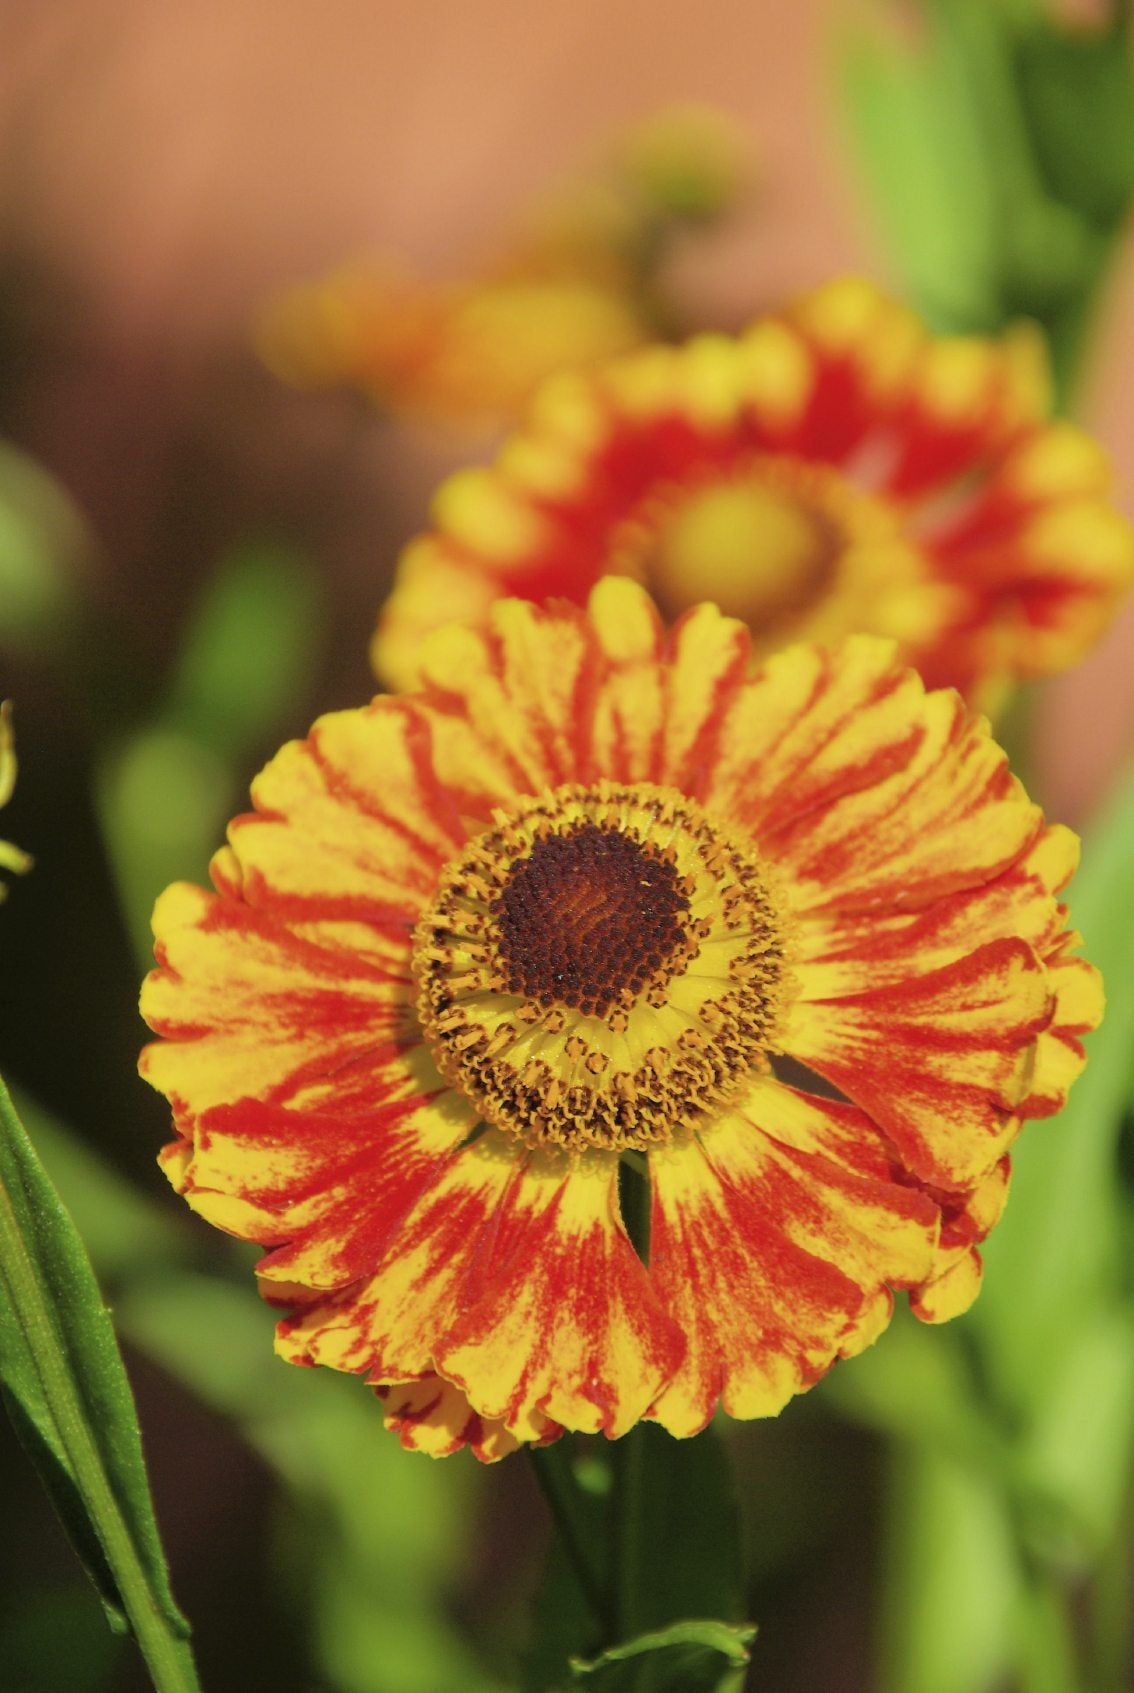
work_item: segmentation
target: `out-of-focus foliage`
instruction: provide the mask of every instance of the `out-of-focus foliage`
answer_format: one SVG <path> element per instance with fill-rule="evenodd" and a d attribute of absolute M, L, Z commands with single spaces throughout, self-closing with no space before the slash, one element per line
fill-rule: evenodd
<path fill-rule="evenodd" d="M 318 585 L 309 563 L 292 549 L 258 542 L 236 548 L 222 560 L 193 613 L 165 693 L 148 721 L 136 726 L 100 754 L 96 792 L 108 851 L 137 955 L 144 964 L 151 957 L 150 916 L 156 895 L 172 880 L 205 877 L 210 856 L 221 840 L 224 823 L 233 810 L 248 762 L 264 752 L 281 723 L 294 720 L 294 709 L 308 683 L 320 641 L 322 610 Z"/>
<path fill-rule="evenodd" d="M 81 518 L 59 484 L 31 458 L 0 441 L 0 643 L 13 649 L 37 649 L 67 636 L 74 614 L 77 594 L 89 541 Z"/>
<path fill-rule="evenodd" d="M 906 8 L 881 0 L 861 11 L 841 42 L 840 71 L 848 127 L 888 245 L 910 293 L 940 329 L 988 333 L 1019 317 L 1034 317 L 1049 335 L 1059 390 L 1066 398 L 1077 371 L 1092 309 L 1134 190 L 1134 91 L 1127 9 L 1116 3 L 1109 27 L 1074 26 L 1036 0 L 931 0 Z"/>

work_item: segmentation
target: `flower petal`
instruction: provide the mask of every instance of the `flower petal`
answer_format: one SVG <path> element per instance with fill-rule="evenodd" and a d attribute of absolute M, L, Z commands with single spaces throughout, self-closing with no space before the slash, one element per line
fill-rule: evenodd
<path fill-rule="evenodd" d="M 277 1351 L 289 1361 L 364 1373 L 373 1382 L 405 1381 L 434 1369 L 436 1342 L 452 1321 L 457 1289 L 480 1236 L 491 1226 L 516 1164 L 515 1141 L 497 1131 L 488 1131 L 450 1156 L 363 1278 L 334 1296 L 306 1306 L 277 1328 Z"/>
<path fill-rule="evenodd" d="M 434 1457 L 448 1456 L 467 1445 L 481 1462 L 494 1463 L 518 1449 L 521 1443 L 500 1421 L 480 1417 L 459 1388 L 432 1372 L 417 1380 L 379 1385 L 374 1389 L 383 1403 L 385 1428 L 397 1434 L 404 1447 Z M 545 1445 L 559 1437 L 563 1431 L 549 1420 L 536 1443 Z"/>
<path fill-rule="evenodd" d="M 1020 940 L 1000 939 L 947 966 L 879 989 L 829 1000 L 797 1001 L 790 1009 L 782 1036 L 784 1050 L 822 1075 L 870 1114 L 897 1146 L 908 1168 L 922 1179 L 948 1190 L 968 1189 L 990 1169 L 1019 1130 L 1016 1114 L 1032 1083 L 1037 1038 L 1050 1022 L 1054 1003 L 1044 967 L 1031 948 Z"/>
<path fill-rule="evenodd" d="M 683 1349 L 680 1334 L 658 1305 L 645 1272 L 626 1235 L 618 1212 L 618 1160 L 607 1155 L 580 1159 L 565 1169 L 563 1159 L 534 1158 L 518 1171 L 500 1205 L 491 1236 L 486 1237 L 457 1294 L 455 1320 L 437 1344 L 436 1366 L 464 1388 L 473 1404 L 527 1439 L 533 1416 L 544 1415 L 572 1429 L 618 1437 L 635 1423 L 679 1363 Z"/>
<path fill-rule="evenodd" d="M 719 757 L 704 802 L 749 829 L 762 853 L 780 869 L 796 911 L 912 909 L 952 891 L 978 886 L 1018 857 L 1036 836 L 1042 819 L 1008 771 L 1005 755 L 990 738 L 983 722 L 970 720 L 955 694 L 925 694 L 915 676 L 894 666 L 892 647 L 861 637 L 830 652 L 801 645 L 772 658 L 738 695 L 720 737 Z"/>
<path fill-rule="evenodd" d="M 919 1283 L 929 1271 L 936 1239 L 937 1207 L 922 1194 L 882 1174 L 887 1162 L 868 1148 L 881 1146 L 875 1130 L 862 1113 L 765 1081 L 756 1082 L 741 1109 L 683 1147 L 649 1155 L 654 1190 L 650 1276 L 685 1333 L 689 1350 L 685 1361 L 650 1412 L 676 1435 L 692 1435 L 709 1420 L 719 1395 L 726 1412 L 739 1418 L 775 1414 L 792 1394 L 814 1383 L 838 1355 L 855 1350 L 875 1336 L 889 1306 L 880 1295 L 886 1283 Z"/>
<path fill-rule="evenodd" d="M 399 1042 L 405 1045 L 405 1013 L 410 991 L 408 936 L 397 968 L 377 962 L 359 951 L 315 944 L 236 898 L 211 894 L 187 884 L 174 884 L 158 899 L 154 916 L 158 967 L 144 982 L 141 1005 L 146 1022 L 164 1039 L 145 1048 L 139 1063 L 143 1076 L 168 1097 L 180 1119 L 188 1120 L 214 1105 L 249 1098 L 281 1100 L 298 1094 L 321 1078 L 360 1062 L 379 1066 Z"/>
<path fill-rule="evenodd" d="M 464 833 L 450 795 L 434 774 L 427 724 L 418 710 L 391 699 L 378 699 L 364 709 L 339 712 L 320 718 L 306 740 L 288 743 L 252 783 L 255 811 L 233 821 L 229 840 L 241 865 L 243 898 L 288 919 L 336 918 L 409 928 L 435 885 L 438 870 L 464 842 Z"/>

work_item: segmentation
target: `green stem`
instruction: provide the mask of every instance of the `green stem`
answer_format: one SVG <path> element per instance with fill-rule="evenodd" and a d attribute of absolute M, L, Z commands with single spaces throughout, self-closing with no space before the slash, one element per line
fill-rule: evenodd
<path fill-rule="evenodd" d="M 644 1529 L 643 1497 L 647 1468 L 643 1429 L 635 1427 L 613 1446 L 614 1485 L 612 1494 L 613 1606 L 617 1640 L 631 1639 L 645 1627 L 643 1604 L 646 1592 L 647 1549 L 643 1543 Z M 649 1261 L 650 1187 L 648 1175 L 634 1166 L 625 1167 L 620 1186 L 620 1200 L 624 1223 L 633 1247 L 644 1264 Z"/>
<path fill-rule="evenodd" d="M 1131 1597 L 1134 1578 L 1134 1555 L 1132 1551 L 1132 1532 L 1134 1528 L 1134 1498 L 1128 1497 L 1118 1528 L 1097 1567 L 1091 1589 L 1090 1685 L 1095 1693 L 1125 1693 L 1130 1685 L 1130 1672 L 1134 1664 L 1132 1657 L 1132 1634 L 1134 1630 L 1134 1602 Z"/>
<path fill-rule="evenodd" d="M 609 1593 L 589 1550 L 593 1540 L 587 1518 L 586 1503 L 572 1471 L 570 1453 L 565 1448 L 568 1436 L 548 1447 L 527 1447 L 533 1472 L 543 1495 L 563 1547 L 569 1559 L 580 1587 L 607 1642 L 616 1637 L 612 1632 L 614 1621 Z"/>
<path fill-rule="evenodd" d="M 27 1248 L 9 1192 L 0 1181 L 0 1282 L 20 1325 L 63 1448 L 88 1515 L 103 1548 L 128 1617 L 158 1693 L 200 1693 L 189 1644 L 177 1635 L 157 1602 L 127 1524 L 111 1486 L 87 1420 L 87 1414 L 45 1292 Z M 0 1119 L 15 1118 L 5 1089 L 0 1083 Z"/>
<path fill-rule="evenodd" d="M 1053 1573 L 1040 1573 L 1034 1577 L 1021 1633 L 1020 1672 L 1023 1693 L 1085 1693 L 1079 1664 L 1078 1651 L 1066 1588 Z"/>

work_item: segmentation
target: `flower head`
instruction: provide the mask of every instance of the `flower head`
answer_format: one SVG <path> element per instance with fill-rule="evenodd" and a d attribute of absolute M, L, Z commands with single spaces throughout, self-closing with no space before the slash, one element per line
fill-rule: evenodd
<path fill-rule="evenodd" d="M 449 279 L 428 278 L 388 258 L 342 265 L 326 276 L 282 291 L 264 309 L 257 333 L 261 354 L 275 374 L 300 387 L 342 386 L 359 390 L 382 406 L 429 420 L 492 428 L 514 421 L 539 383 L 552 373 L 589 367 L 650 340 L 665 317 L 657 274 L 671 238 L 683 226 L 704 223 L 729 211 L 745 185 L 744 148 L 737 129 L 723 114 L 693 106 L 657 112 L 617 138 L 594 164 L 540 197 L 513 233 L 499 242 L 495 254 Z"/>
<path fill-rule="evenodd" d="M 158 966 L 144 986 L 143 1012 L 161 1039 L 145 1049 L 142 1073 L 172 1101 L 178 1136 L 162 1155 L 173 1185 L 210 1221 L 267 1249 L 257 1269 L 266 1297 L 286 1309 L 276 1342 L 284 1358 L 363 1374 L 405 1443 L 440 1453 L 468 1443 L 484 1458 L 573 1429 L 620 1435 L 643 1416 L 690 1436 L 722 1405 L 737 1418 L 770 1414 L 885 1327 L 897 1287 L 933 1322 L 963 1309 L 977 1292 L 980 1242 L 1006 1196 L 1009 1150 L 1024 1118 L 1056 1112 L 1084 1056 L 1079 1037 L 1101 1013 L 1098 977 L 1076 956 L 1057 894 L 1075 866 L 1075 838 L 1043 823 L 980 721 L 950 692 L 929 692 L 878 638 L 789 648 L 753 672 L 745 626 L 702 605 L 666 633 L 643 589 L 612 577 L 582 607 L 497 603 L 484 633 L 453 626 L 425 646 L 420 692 L 327 716 L 268 764 L 213 864 L 214 893 L 176 884 L 155 909 Z M 649 1244 L 628 1234 L 623 1201 L 634 1193 L 649 1201 Z"/>
<path fill-rule="evenodd" d="M 506 443 L 492 469 L 458 472 L 436 497 L 434 532 L 409 544 L 373 645 L 378 672 L 401 684 L 412 678 L 414 644 L 449 611 L 482 622 L 497 596 L 566 597 L 580 604 L 600 576 L 613 571 L 644 582 L 670 617 L 707 598 L 748 623 L 760 653 L 795 639 L 830 639 L 861 631 L 891 637 L 931 685 L 951 685 L 987 703 L 1007 680 L 1055 671 L 1078 657 L 1099 633 L 1134 574 L 1134 535 L 1109 502 L 1110 472 L 1103 452 L 1076 427 L 1049 419 L 1045 369 L 1034 337 L 1022 331 L 999 341 L 930 337 L 912 315 L 863 281 L 842 280 L 826 286 L 735 339 L 704 335 L 681 347 L 644 348 L 591 373 L 557 378 L 538 393 L 526 426 Z"/>

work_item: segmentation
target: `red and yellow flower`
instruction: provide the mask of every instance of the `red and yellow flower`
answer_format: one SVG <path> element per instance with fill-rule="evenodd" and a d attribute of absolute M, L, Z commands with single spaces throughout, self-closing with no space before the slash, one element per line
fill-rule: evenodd
<path fill-rule="evenodd" d="M 710 109 L 676 107 L 653 114 L 620 136 L 592 166 L 541 197 L 494 255 L 450 279 L 433 279 L 389 258 L 343 264 L 328 275 L 281 291 L 261 313 L 257 339 L 264 361 L 282 379 L 303 388 L 355 388 L 383 407 L 435 422 L 494 428 L 515 422 L 539 382 L 557 372 L 589 367 L 651 340 L 666 314 L 660 306 L 657 274 L 671 237 L 679 228 L 721 217 L 738 198 L 746 178 L 743 141 L 729 118 Z"/>
<path fill-rule="evenodd" d="M 829 640 L 860 631 L 891 637 L 931 686 L 951 685 L 988 704 L 1009 680 L 1052 672 L 1076 659 L 1099 634 L 1134 575 L 1134 534 L 1110 503 L 1111 468 L 1102 450 L 1077 427 L 1050 419 L 1046 370 L 1035 336 L 1023 329 L 1000 340 L 931 337 L 913 315 L 864 281 L 840 279 L 737 337 L 701 336 L 680 347 L 651 346 L 590 373 L 555 378 L 537 394 L 526 426 L 505 443 L 493 467 L 459 472 L 437 494 L 433 531 L 408 546 L 374 640 L 378 674 L 401 685 L 412 679 L 414 646 L 443 618 L 457 615 L 483 624 L 495 598 L 566 598 L 581 604 L 598 578 L 614 571 L 645 583 L 669 617 L 706 598 L 748 623 L 759 655 L 795 639 Z"/>
<path fill-rule="evenodd" d="M 979 1285 L 979 1244 L 1004 1204 L 1010 1148 L 1024 1119 L 1058 1111 L 1102 1006 L 1097 974 L 1077 956 L 1058 894 L 1075 867 L 1075 837 L 1043 822 L 986 730 L 952 691 L 929 692 L 878 638 L 792 647 L 753 670 L 745 625 L 701 605 L 666 632 L 641 586 L 611 577 L 582 608 L 501 601 L 482 632 L 451 626 L 422 649 L 420 691 L 325 716 L 269 763 L 211 867 L 215 892 L 175 884 L 156 906 L 157 968 L 144 985 L 143 1013 L 160 1038 L 143 1053 L 142 1073 L 171 1100 L 178 1135 L 161 1156 L 173 1185 L 209 1221 L 266 1249 L 257 1271 L 267 1299 L 285 1308 L 276 1346 L 285 1359 L 363 1375 L 405 1443 L 439 1454 L 468 1443 L 484 1459 L 571 1429 L 620 1436 L 642 1417 L 688 1437 L 721 1406 L 735 1418 L 769 1415 L 884 1328 L 898 1288 L 930 1322 L 965 1309 Z M 648 1242 L 626 1223 L 648 1200 Z"/>

